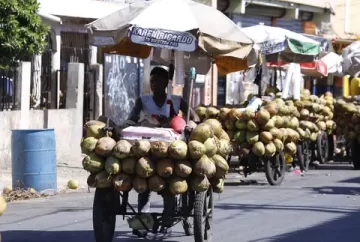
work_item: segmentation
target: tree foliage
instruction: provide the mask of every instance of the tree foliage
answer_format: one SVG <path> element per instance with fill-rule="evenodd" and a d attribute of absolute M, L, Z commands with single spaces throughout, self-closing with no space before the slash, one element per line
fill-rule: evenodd
<path fill-rule="evenodd" d="M 0 69 L 16 66 L 19 60 L 27 60 L 36 54 L 40 54 L 44 49 L 46 45 L 46 36 L 49 30 L 48 26 L 43 24 L 41 18 L 38 14 L 39 4 L 36 0 L 0 0 Z"/>

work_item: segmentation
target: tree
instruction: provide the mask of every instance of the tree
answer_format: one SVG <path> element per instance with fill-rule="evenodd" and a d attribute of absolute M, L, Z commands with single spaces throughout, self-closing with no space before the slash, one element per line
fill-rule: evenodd
<path fill-rule="evenodd" d="M 42 53 L 46 45 L 46 36 L 49 30 L 49 27 L 43 24 L 41 18 L 38 14 L 39 4 L 36 0 L 1 0 L 0 3 L 0 69 L 3 69 L 16 66 L 19 60 L 29 60 L 33 55 Z"/>

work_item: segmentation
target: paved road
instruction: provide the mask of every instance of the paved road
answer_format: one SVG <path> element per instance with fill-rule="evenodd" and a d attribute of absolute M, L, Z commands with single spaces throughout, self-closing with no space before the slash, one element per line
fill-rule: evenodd
<path fill-rule="evenodd" d="M 214 242 L 320 242 L 360 242 L 360 171 L 339 170 L 321 170 L 311 171 L 304 176 L 288 173 L 283 185 L 279 187 L 269 187 L 263 178 L 263 173 L 248 178 L 256 178 L 259 183 L 250 185 L 241 185 L 235 182 L 228 184 L 224 193 L 215 197 L 216 206 L 214 226 Z M 4 215 L 0 219 L 0 228 L 3 242 L 66 242 L 93 241 L 92 228 L 92 203 L 93 193 L 71 193 L 45 199 L 37 199 L 25 202 L 12 203 Z M 114 241 L 124 241 L 128 242 L 141 241 L 130 234 L 127 224 L 118 216 L 116 237 Z M 172 237 L 157 239 L 170 242 L 178 242 L 193 241 L 193 239 L 184 236 L 181 226 L 174 227 Z M 159 197 L 154 197 L 155 204 L 159 206 Z"/>

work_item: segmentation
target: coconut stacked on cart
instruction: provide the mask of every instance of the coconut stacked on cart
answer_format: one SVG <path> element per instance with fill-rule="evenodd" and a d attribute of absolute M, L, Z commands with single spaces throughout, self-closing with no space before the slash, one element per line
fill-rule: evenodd
<path fill-rule="evenodd" d="M 82 161 L 84 169 L 90 172 L 88 183 L 89 187 L 105 188 L 113 186 L 117 190 L 122 192 L 134 189 L 137 193 L 142 193 L 148 190 L 159 192 L 166 189 L 175 194 L 181 194 L 190 189 L 200 192 L 205 191 L 212 185 L 214 192 L 221 193 L 224 187 L 224 178 L 229 168 L 225 158 L 232 149 L 228 137 L 217 120 L 208 120 L 193 129 L 189 138 L 188 145 L 184 140 L 184 136 L 177 134 L 170 129 L 162 129 L 139 127 L 130 127 L 123 130 L 121 139 L 116 141 L 111 137 L 111 133 L 107 135 L 102 129 L 107 125 L 99 121 L 91 121 L 86 124 L 87 134 L 81 143 L 82 151 L 86 156 Z M 164 133 L 171 134 L 169 138 L 164 138 Z M 151 138 L 140 138 L 151 136 Z"/>

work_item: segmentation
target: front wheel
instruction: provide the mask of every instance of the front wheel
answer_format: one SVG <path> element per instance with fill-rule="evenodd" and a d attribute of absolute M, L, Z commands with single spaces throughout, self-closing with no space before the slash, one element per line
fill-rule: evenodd
<path fill-rule="evenodd" d="M 300 168 L 300 169 L 303 173 L 305 170 L 305 172 L 309 170 L 309 166 L 311 161 L 312 154 L 312 150 L 310 148 L 310 143 L 307 141 L 302 141 L 304 142 L 299 142 L 297 145 L 297 156 L 298 164 Z"/>
<path fill-rule="evenodd" d="M 280 185 L 284 179 L 285 174 L 286 170 L 286 166 L 285 157 L 283 152 L 279 152 L 274 156 L 265 160 L 265 172 L 266 178 L 269 184 L 272 185 Z"/>
<path fill-rule="evenodd" d="M 114 237 L 116 221 L 116 211 L 120 204 L 120 195 L 116 192 L 115 192 L 113 187 L 109 188 L 96 188 L 94 199 L 93 208 L 93 228 L 96 242 L 112 242 Z"/>
<path fill-rule="evenodd" d="M 327 132 L 322 131 L 320 135 L 318 137 L 316 141 L 317 153 L 317 160 L 318 160 L 320 164 L 324 164 L 327 162 L 328 158 L 329 149 L 328 136 L 326 133 Z"/>
<path fill-rule="evenodd" d="M 194 236 L 195 242 L 211 242 L 212 238 L 212 221 L 214 209 L 213 196 L 212 188 L 211 187 L 205 192 L 196 192 L 194 202 Z"/>

